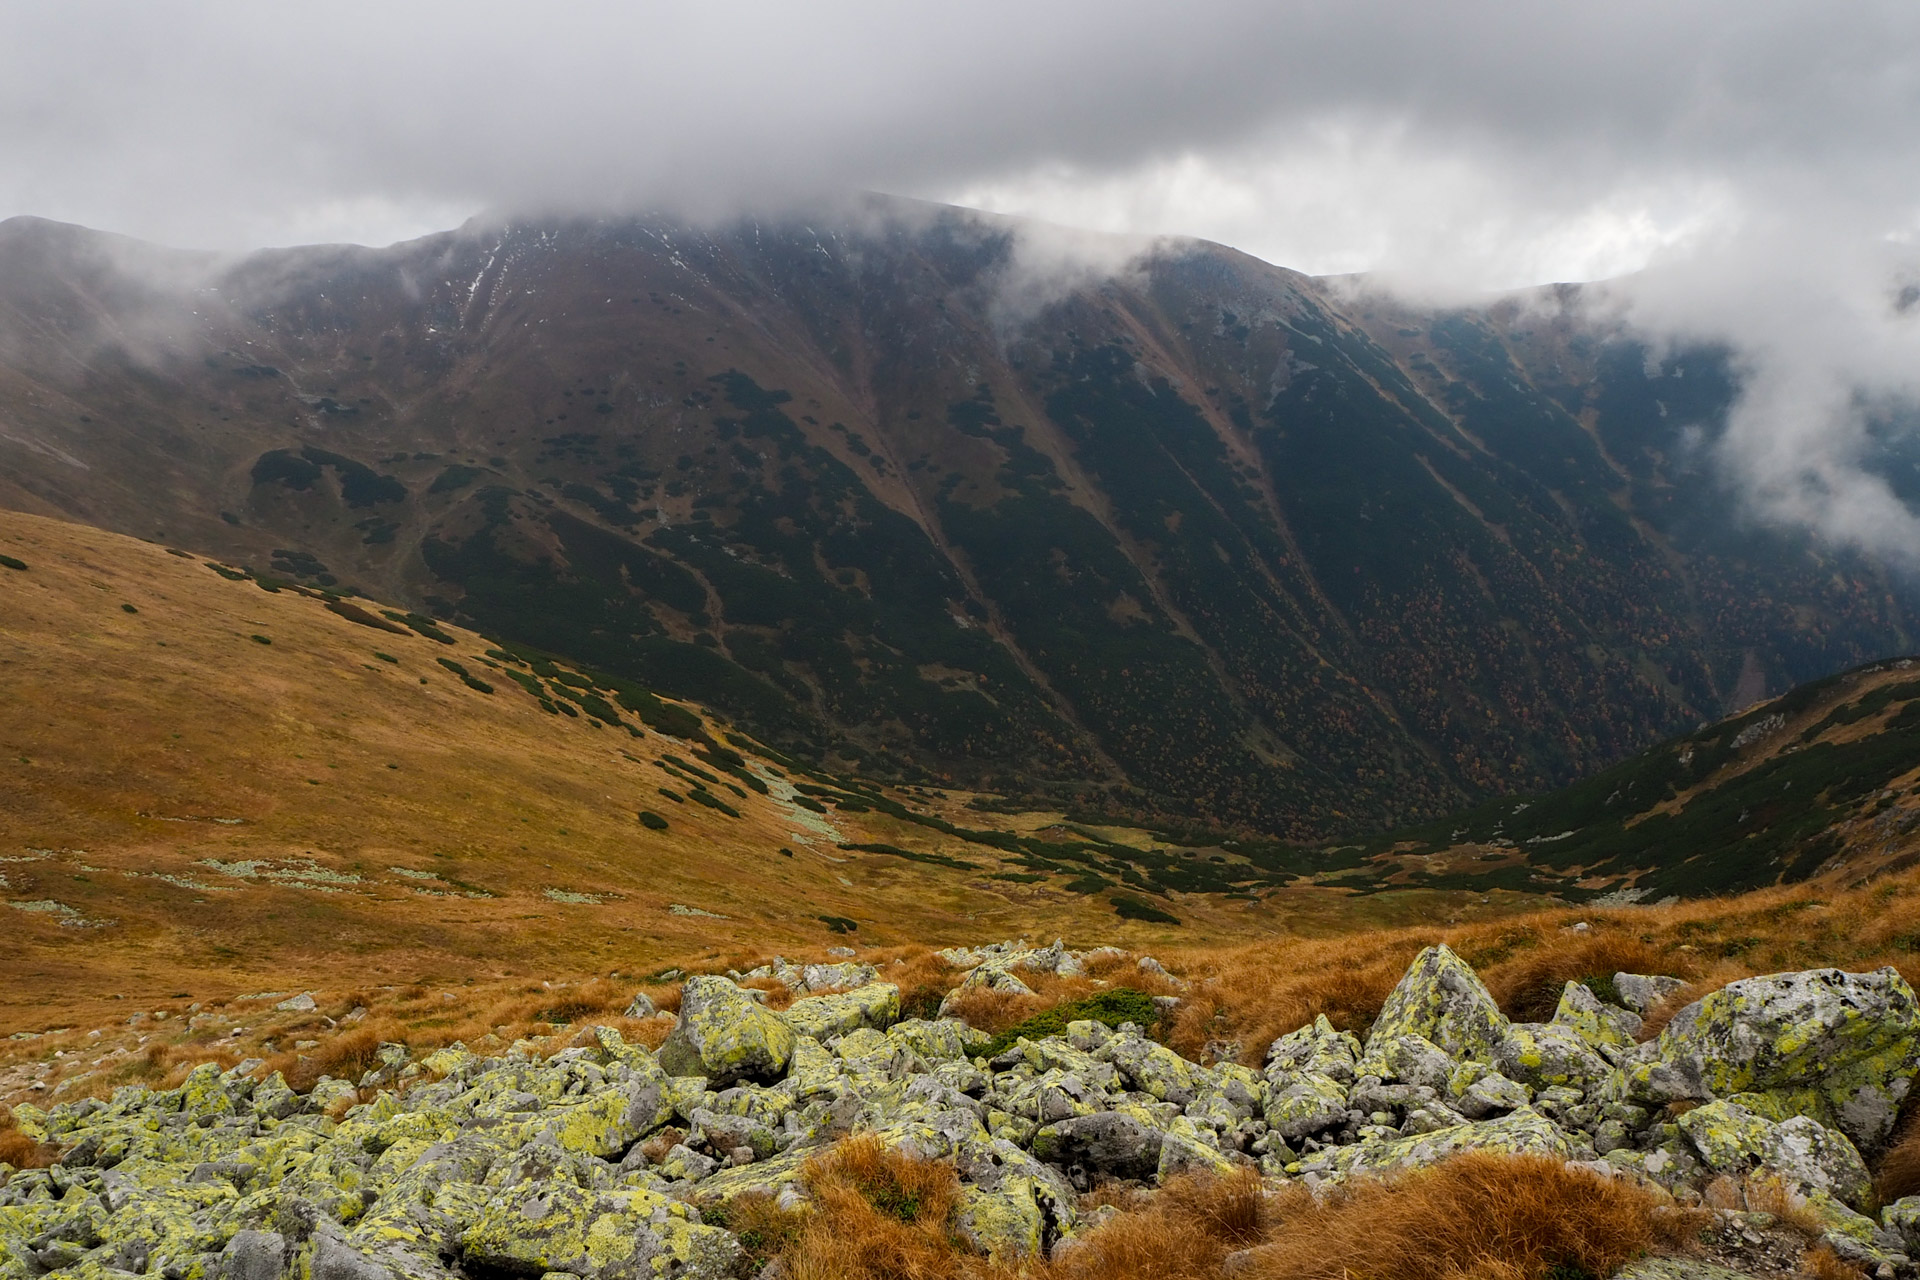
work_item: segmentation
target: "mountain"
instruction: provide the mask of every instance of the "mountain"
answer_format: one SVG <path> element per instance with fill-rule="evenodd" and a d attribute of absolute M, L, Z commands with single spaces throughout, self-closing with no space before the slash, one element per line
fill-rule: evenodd
<path fill-rule="evenodd" d="M 214 259 L 23 218 L 0 224 L 0 503 L 197 549 L 275 579 L 366 592 L 720 711 L 778 750 L 843 771 L 991 790 L 1091 819 L 1210 821 L 1301 840 L 1376 830 L 1567 782 L 1775 690 L 1914 647 L 1914 591 L 1863 557 L 1748 524 L 1703 460 L 1737 385 L 1724 352 L 1655 353 L 1583 319 L 1573 290 L 1471 310 L 1425 311 L 1201 243 L 1167 244 L 1111 272 L 1053 265 L 1041 230 L 962 211 L 875 201 L 809 217 L 699 229 L 648 218 L 479 224 L 381 250 L 324 246 Z"/>
<path fill-rule="evenodd" d="M 1492 802 L 1421 829 L 1393 833 L 1374 842 L 1367 870 L 1355 872 L 1374 887 L 1507 888 L 1627 901 L 1728 894 L 1816 878 L 1855 885 L 1920 863 L 1920 659 L 1904 657 L 1837 673 L 1636 755 L 1585 780 L 1548 795 Z"/>

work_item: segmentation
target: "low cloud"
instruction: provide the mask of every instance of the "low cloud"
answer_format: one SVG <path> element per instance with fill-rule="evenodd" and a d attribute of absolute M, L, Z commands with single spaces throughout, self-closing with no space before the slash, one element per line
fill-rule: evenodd
<path fill-rule="evenodd" d="M 1837 9 L 1778 0 L 1623 0 L 1604 6 L 1402 0 L 1196 0 L 1176 14 L 1144 0 L 909 6 L 861 0 L 824 4 L 481 0 L 283 6 L 227 0 L 0 0 L 0 215 L 31 212 L 182 245 L 225 250 L 314 241 L 386 242 L 487 216 L 652 209 L 698 218 L 799 207 L 851 189 L 956 201 L 1119 237 L 1023 233 L 997 318 L 1010 325 L 1078 281 L 1125 268 L 1155 236 L 1204 236 L 1309 273 L 1364 271 L 1416 297 L 1462 299 L 1549 280 L 1632 277 L 1609 292 L 1622 317 L 1656 339 L 1724 341 L 1749 373 L 1718 459 L 1762 519 L 1794 522 L 1897 558 L 1920 559 L 1920 531 L 1882 463 L 1914 414 L 1917 310 L 1894 305 L 1911 282 L 1920 195 L 1920 8 L 1905 0 L 1866 0 Z"/>

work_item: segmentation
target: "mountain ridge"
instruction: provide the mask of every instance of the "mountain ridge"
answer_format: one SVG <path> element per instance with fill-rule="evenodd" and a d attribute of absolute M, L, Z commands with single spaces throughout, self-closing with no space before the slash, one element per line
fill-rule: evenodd
<path fill-rule="evenodd" d="M 1424 311 L 1320 283 L 1199 242 L 1161 247 L 1123 272 L 1068 280 L 1013 331 L 998 323 L 995 294 L 1018 267 L 1020 225 L 951 211 L 883 209 L 850 228 L 772 222 L 701 230 L 631 219 L 467 228 L 392 247 L 272 251 L 210 266 L 200 294 L 137 289 L 86 234 L 60 233 L 93 266 L 61 266 L 25 227 L 0 236 L 0 256 L 39 262 L 0 293 L 0 387 L 7 502 L 190 544 L 288 579 L 344 581 L 725 709 L 786 748 L 853 768 L 1042 794 L 1131 817 L 1214 818 L 1301 839 L 1384 828 L 1492 795 L 1562 783 L 1718 711 L 1741 684 L 1780 687 L 1913 646 L 1909 589 L 1862 556 L 1738 523 L 1735 503 L 1679 444 L 1686 427 L 1712 437 L 1734 390 L 1724 354 L 1697 350 L 1659 359 L 1563 310 Z"/>

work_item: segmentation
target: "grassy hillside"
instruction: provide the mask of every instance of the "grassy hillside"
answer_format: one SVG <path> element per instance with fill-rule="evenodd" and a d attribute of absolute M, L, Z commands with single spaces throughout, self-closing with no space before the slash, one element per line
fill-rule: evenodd
<path fill-rule="evenodd" d="M 1920 659 L 1898 658 L 1852 669 L 1806 685 L 1643 752 L 1567 788 L 1540 796 L 1494 802 L 1419 829 L 1392 833 L 1367 846 L 1363 875 L 1376 885 L 1548 889 L 1578 897 L 1611 895 L 1633 901 L 1730 893 L 1811 879 L 1854 884 L 1920 863 Z"/>
<path fill-rule="evenodd" d="M 512 979 L 525 974 L 639 972 L 729 949 L 891 944 L 1063 932 L 1155 942 L 1253 937 L 1279 928 L 1320 930 L 1439 909 L 1499 910 L 1529 899 L 1415 891 L 1353 906 L 1346 891 L 1314 882 L 1340 866 L 1279 845 L 1234 852 L 1129 830 L 1065 824 L 1060 813 L 986 813 L 965 793 L 893 787 L 803 771 L 695 709 L 655 699 L 634 685 L 515 655 L 479 635 L 363 600 L 340 600 L 134 539 L 17 512 L 0 519 L 0 910 L 10 945 L 0 950 L 0 1029 L 110 1014 L 113 999 L 226 996 L 323 984 Z"/>

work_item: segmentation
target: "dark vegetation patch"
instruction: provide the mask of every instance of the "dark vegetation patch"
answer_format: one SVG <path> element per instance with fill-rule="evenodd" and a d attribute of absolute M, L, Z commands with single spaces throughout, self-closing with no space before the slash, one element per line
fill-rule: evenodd
<path fill-rule="evenodd" d="M 411 634 L 408 630 L 376 615 L 365 608 L 342 600 L 328 600 L 324 607 L 329 611 L 349 621 L 365 626 L 395 634 L 404 635 Z"/>
<path fill-rule="evenodd" d="M 657 831 L 664 831 L 668 829 L 669 824 L 666 818 L 656 812 L 649 810 L 639 810 L 638 815 L 638 821 L 646 828 Z"/>
<path fill-rule="evenodd" d="M 1021 1038 L 1033 1040 L 1065 1035 L 1068 1025 L 1075 1021 L 1096 1021 L 1116 1030 L 1129 1021 L 1151 1035 L 1160 1030 L 1163 1016 L 1150 994 L 1133 988 L 1112 987 L 1080 1000 L 1063 1002 L 1043 1011 L 1000 1033 L 976 1055 L 994 1058 L 1007 1051 Z"/>
<path fill-rule="evenodd" d="M 28 571 L 27 563 L 15 557 L 8 555 L 0 555 L 0 565 L 15 571 Z"/>

